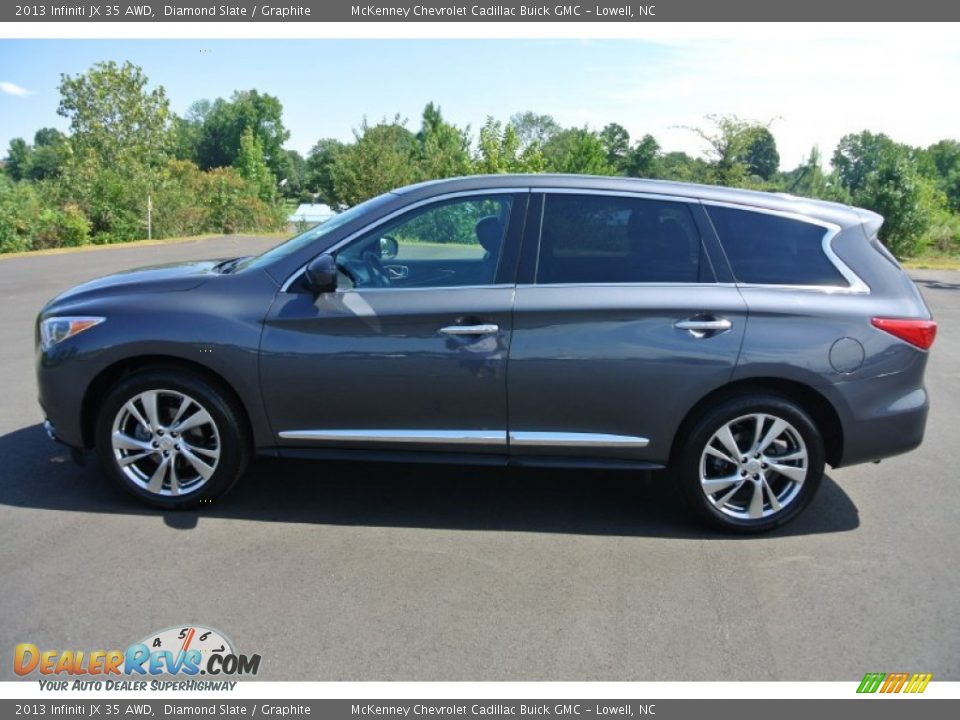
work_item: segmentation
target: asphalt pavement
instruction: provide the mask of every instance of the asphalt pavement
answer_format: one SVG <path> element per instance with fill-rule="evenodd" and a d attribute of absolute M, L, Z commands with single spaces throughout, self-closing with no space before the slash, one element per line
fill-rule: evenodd
<path fill-rule="evenodd" d="M 926 373 L 933 406 L 924 444 L 918 451 L 882 463 L 830 471 L 815 501 L 798 521 L 772 534 L 744 539 L 715 535 L 690 522 L 664 479 L 625 473 L 259 460 L 229 497 L 201 512 L 150 511 L 109 484 L 93 462 L 80 468 L 42 432 L 33 371 L 33 320 L 46 299 L 83 280 L 130 267 L 184 259 L 250 254 L 273 244 L 269 239 L 235 238 L 0 260 L 0 679 L 13 679 L 12 648 L 22 641 L 53 649 L 111 649 L 124 647 L 161 628 L 197 623 L 223 630 L 240 652 L 262 654 L 260 679 L 282 680 L 858 680 L 867 672 L 932 672 L 935 679 L 960 679 L 960 461 L 953 459 L 960 421 L 960 272 L 913 273 L 941 325 Z"/>

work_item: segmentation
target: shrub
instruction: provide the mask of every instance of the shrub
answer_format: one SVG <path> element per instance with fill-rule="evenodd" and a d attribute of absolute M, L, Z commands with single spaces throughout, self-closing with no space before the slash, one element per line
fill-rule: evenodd
<path fill-rule="evenodd" d="M 101 231 L 94 234 L 91 241 L 96 245 L 108 245 L 123 242 L 121 239 L 109 232 Z"/>
<path fill-rule="evenodd" d="M 65 206 L 61 214 L 60 241 L 61 246 L 75 247 L 87 244 L 90 240 L 91 224 L 79 206 L 71 203 Z"/>
<path fill-rule="evenodd" d="M 158 183 L 152 192 L 153 210 L 152 218 L 153 236 L 157 238 L 195 235 L 207 231 L 207 213 L 203 203 L 203 173 L 190 161 L 171 160 L 166 165 Z"/>
<path fill-rule="evenodd" d="M 924 246 L 937 253 L 950 254 L 960 254 L 960 215 L 942 211 L 934 216 L 932 223 L 924 238 Z"/>
<path fill-rule="evenodd" d="M 80 208 L 73 204 L 69 204 L 61 210 L 54 208 L 45 208 L 40 212 L 31 229 L 32 241 L 32 249 L 41 249 L 61 247 L 75 247 L 86 244 L 90 238 L 90 223 Z"/>
<path fill-rule="evenodd" d="M 245 231 L 275 230 L 283 227 L 285 215 L 283 205 L 274 205 L 266 203 L 257 196 L 255 188 L 232 168 L 217 168 L 206 173 L 204 179 L 205 189 L 200 196 L 204 199 L 208 211 L 207 229 L 228 234 Z"/>
<path fill-rule="evenodd" d="M 40 202 L 32 185 L 20 182 L 13 182 L 4 176 L 0 176 L 0 253 L 20 252 L 33 249 L 32 230 L 40 214 Z"/>

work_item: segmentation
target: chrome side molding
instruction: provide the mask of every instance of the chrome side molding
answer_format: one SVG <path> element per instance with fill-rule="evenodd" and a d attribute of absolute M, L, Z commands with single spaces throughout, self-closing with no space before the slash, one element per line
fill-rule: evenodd
<path fill-rule="evenodd" d="M 357 429 L 328 429 L 324 430 L 302 430 L 282 431 L 278 434 L 281 439 L 323 442 L 380 442 L 422 444 L 480 445 L 532 447 L 634 448 L 643 448 L 649 444 L 649 439 L 643 437 L 593 433 L 565 432 L 509 432 L 502 430 L 417 430 Z"/>
<path fill-rule="evenodd" d="M 561 432 L 520 432 L 509 432 L 509 442 L 511 446 L 532 447 L 575 447 L 624 448 L 643 448 L 649 444 L 649 439 L 643 437 L 593 433 Z"/>
<path fill-rule="evenodd" d="M 305 430 L 281 431 L 279 435 L 281 439 L 324 441 L 377 442 L 454 444 L 461 445 L 507 445 L 507 432 L 502 430 L 429 430 L 345 429 L 329 429 L 327 430 Z"/>

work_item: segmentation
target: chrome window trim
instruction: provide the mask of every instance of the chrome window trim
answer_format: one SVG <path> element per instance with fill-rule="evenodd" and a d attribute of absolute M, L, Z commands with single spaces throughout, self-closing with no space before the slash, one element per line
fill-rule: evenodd
<path fill-rule="evenodd" d="M 733 288 L 738 287 L 737 283 L 718 282 L 714 281 L 701 283 L 679 282 L 611 282 L 607 283 L 595 282 L 547 283 L 543 284 L 533 283 L 523 283 L 516 285 L 516 289 L 538 288 L 542 289 L 563 288 L 619 288 L 630 289 L 653 288 L 709 288 L 724 287 Z"/>
<path fill-rule="evenodd" d="M 773 284 L 736 282 L 737 286 L 743 288 L 757 288 L 791 290 L 817 291 L 827 293 L 870 294 L 870 288 L 835 252 L 832 246 L 833 240 L 842 230 L 841 226 L 834 223 L 798 213 L 730 202 L 710 200 L 701 200 L 702 205 L 721 207 L 776 216 L 821 227 L 826 230 L 821 242 L 821 249 L 835 268 L 849 283 L 848 287 L 833 285 Z M 723 247 L 723 239 L 717 234 L 721 247 Z"/>
<path fill-rule="evenodd" d="M 280 439 L 293 440 L 343 442 L 381 442 L 421 444 L 481 445 L 492 446 L 600 448 L 643 448 L 649 446 L 649 439 L 644 437 L 594 433 L 570 432 L 551 432 L 487 430 L 332 429 L 311 430 L 305 429 L 278 432 Z"/>
<path fill-rule="evenodd" d="M 338 288 L 335 292 L 338 294 L 365 294 L 369 292 L 384 292 L 436 291 L 447 290 L 476 290 L 485 289 L 489 290 L 496 289 L 502 290 L 515 288 L 515 285 L 508 283 L 501 283 L 497 284 L 467 285 L 462 285 L 410 287 L 380 287 L 358 288 Z"/>
<path fill-rule="evenodd" d="M 843 229 L 834 223 L 794 212 L 732 202 L 702 199 L 693 196 L 669 195 L 638 191 L 539 186 L 535 187 L 522 187 L 479 189 L 446 193 L 421 200 L 398 209 L 353 233 L 329 248 L 327 252 L 334 252 L 366 233 L 407 212 L 430 204 L 460 197 L 523 193 L 593 195 L 650 199 L 729 208 L 777 216 L 822 227 L 827 231 L 822 239 L 821 248 L 831 263 L 849 283 L 849 287 L 820 285 L 745 283 L 567 283 L 543 285 L 534 283 L 518 285 L 518 287 L 672 287 L 733 286 L 746 289 L 766 289 L 817 292 L 832 294 L 870 294 L 870 287 L 833 251 L 832 242 Z M 489 285 L 447 286 L 416 288 L 364 288 L 360 290 L 348 289 L 342 292 L 397 290 L 472 289 L 513 287 L 509 284 Z M 290 287 L 303 273 L 308 262 L 304 264 L 288 277 L 281 287 L 280 292 L 288 292 Z"/>
<path fill-rule="evenodd" d="M 603 190 L 594 188 L 584 189 L 565 187 L 532 187 L 529 192 L 544 194 L 548 193 L 555 194 L 594 195 L 670 201 L 691 204 L 696 204 L 700 202 L 698 198 L 690 196 L 653 193 L 644 191 L 612 190 Z"/>
<path fill-rule="evenodd" d="M 644 437 L 616 435 L 600 433 L 557 432 L 511 431 L 509 435 L 509 446 L 528 447 L 589 447 L 612 448 L 643 448 L 649 446 L 649 439 Z"/>
<path fill-rule="evenodd" d="M 495 188 L 489 189 L 461 191 L 434 196 L 404 206 L 352 233 L 326 250 L 326 254 L 333 253 L 354 240 L 403 214 L 427 205 L 452 199 L 481 195 L 495 195 L 525 193 L 529 192 L 529 188 Z M 280 289 L 281 293 L 288 292 L 289 288 L 303 273 L 306 267 L 313 258 L 310 259 L 291 274 L 282 285 Z M 479 287 L 490 287 L 488 284 Z"/>

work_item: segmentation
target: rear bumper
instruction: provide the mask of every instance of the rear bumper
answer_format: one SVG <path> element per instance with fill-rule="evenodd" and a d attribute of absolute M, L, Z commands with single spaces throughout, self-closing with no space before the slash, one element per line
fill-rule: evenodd
<path fill-rule="evenodd" d="M 920 387 L 898 398 L 888 405 L 869 408 L 869 412 L 863 413 L 845 423 L 843 451 L 841 461 L 837 467 L 875 461 L 911 451 L 922 443 L 929 409 L 928 397 L 925 389 Z"/>

